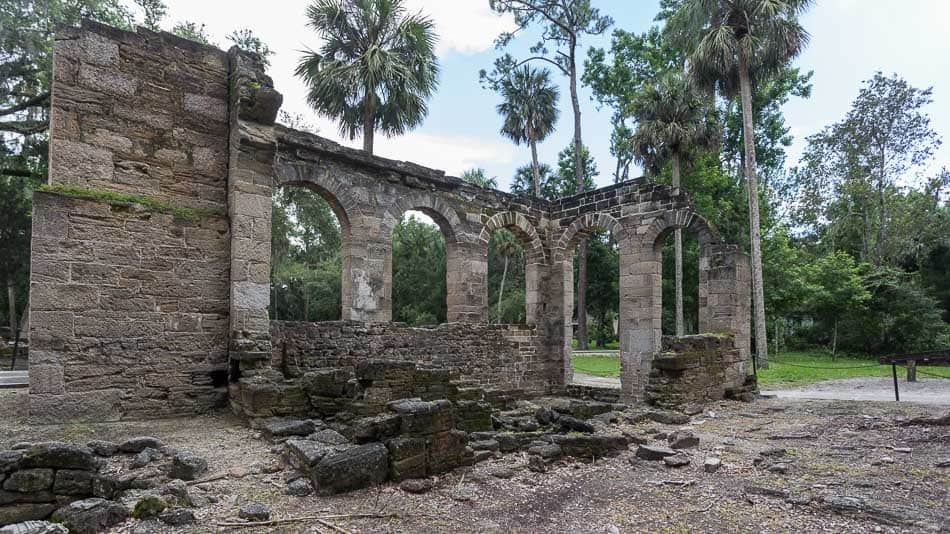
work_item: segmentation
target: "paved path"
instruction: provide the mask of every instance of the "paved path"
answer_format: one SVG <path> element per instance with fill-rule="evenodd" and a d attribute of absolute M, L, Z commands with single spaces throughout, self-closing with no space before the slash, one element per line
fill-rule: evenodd
<path fill-rule="evenodd" d="M 868 377 L 832 380 L 824 381 L 792 389 L 770 390 L 762 390 L 761 393 L 774 395 L 779 398 L 875 401 L 894 401 L 893 382 L 891 378 Z M 901 402 L 911 402 L 936 405 L 950 405 L 950 379 L 931 378 L 918 376 L 918 382 L 908 383 L 903 378 L 899 379 L 899 387 Z"/>
<path fill-rule="evenodd" d="M 17 388 L 28 387 L 29 384 L 28 371 L 0 371 L 0 388 Z"/>
<path fill-rule="evenodd" d="M 620 389 L 621 386 L 619 377 L 602 377 L 581 373 L 575 370 L 573 374 L 573 379 L 572 384 L 582 386 Z"/>

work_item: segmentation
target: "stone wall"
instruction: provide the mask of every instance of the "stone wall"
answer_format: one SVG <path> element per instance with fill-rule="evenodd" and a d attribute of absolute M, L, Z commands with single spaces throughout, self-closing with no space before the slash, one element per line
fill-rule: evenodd
<path fill-rule="evenodd" d="M 145 208 L 137 204 L 73 198 L 51 193 L 35 192 L 31 270 L 30 412 L 35 417 L 52 420 L 104 420 L 155 417 L 201 412 L 222 404 L 226 390 L 228 287 L 227 281 L 228 227 L 223 217 L 199 217 L 191 219 Z"/>
<path fill-rule="evenodd" d="M 448 323 L 432 327 L 410 327 L 401 323 L 364 323 L 345 321 L 316 323 L 273 321 L 271 331 L 273 348 L 272 367 L 281 369 L 286 377 L 300 376 L 308 371 L 324 368 L 355 368 L 362 360 L 377 359 L 412 362 L 422 366 L 446 369 L 456 375 L 461 384 L 491 387 L 502 390 L 524 390 L 541 394 L 558 383 L 558 377 L 546 375 L 545 370 L 551 367 L 541 360 L 535 345 L 540 341 L 535 331 L 521 327 L 503 325 Z"/>
<path fill-rule="evenodd" d="M 757 390 L 754 377 L 747 375 L 744 359 L 740 350 L 735 345 L 733 336 L 704 334 L 678 337 L 664 336 L 662 351 L 654 358 L 648 384 L 645 391 L 645 401 L 655 405 L 668 408 L 676 408 L 691 403 L 701 403 L 729 398 L 751 401 Z"/>

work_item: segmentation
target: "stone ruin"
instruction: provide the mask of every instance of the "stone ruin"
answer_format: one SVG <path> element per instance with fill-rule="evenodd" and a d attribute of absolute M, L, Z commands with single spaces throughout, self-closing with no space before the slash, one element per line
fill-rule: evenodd
<path fill-rule="evenodd" d="M 416 164 L 380 158 L 274 123 L 282 99 L 257 57 L 234 48 L 228 52 L 141 28 L 134 34 L 86 21 L 81 28 L 61 30 L 55 41 L 50 138 L 49 188 L 35 193 L 31 273 L 29 414 L 36 422 L 101 421 L 190 415 L 229 405 L 248 420 L 274 416 L 378 418 L 389 438 L 423 439 L 405 419 L 416 410 L 443 410 L 442 400 L 453 403 L 451 421 L 435 446 L 453 450 L 450 433 L 485 419 L 486 407 L 516 398 L 569 393 L 601 394 L 570 386 L 573 290 L 572 254 L 580 241 L 596 230 L 608 230 L 619 246 L 621 391 L 614 400 L 629 403 L 652 398 L 715 399 L 732 392 L 747 393 L 750 358 L 749 259 L 695 212 L 684 191 L 636 179 L 550 202 L 479 187 Z M 343 240 L 342 318 L 325 324 L 269 321 L 271 196 L 276 187 L 305 187 L 326 198 L 340 223 Z M 448 324 L 414 329 L 392 321 L 391 234 L 406 210 L 421 210 L 437 223 L 446 239 Z M 701 358 L 703 367 L 678 368 L 663 351 L 661 335 L 661 251 L 664 238 L 677 227 L 693 233 L 700 243 L 699 329 L 729 338 Z M 487 325 L 487 250 L 491 233 L 503 227 L 515 233 L 526 254 L 526 325 Z M 699 383 L 702 393 L 682 392 Z"/>

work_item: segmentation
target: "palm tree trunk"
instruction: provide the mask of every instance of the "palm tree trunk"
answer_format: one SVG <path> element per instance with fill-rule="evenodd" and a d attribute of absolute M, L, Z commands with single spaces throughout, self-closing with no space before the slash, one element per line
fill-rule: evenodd
<path fill-rule="evenodd" d="M 676 336 L 682 336 L 685 334 L 684 321 L 683 298 L 683 268 L 682 245 L 682 231 L 679 227 L 674 230 L 675 252 L 675 328 Z M 673 187 L 678 189 L 680 186 L 680 161 L 678 152 L 672 153 L 672 183 Z"/>
<path fill-rule="evenodd" d="M 585 181 L 583 163 L 583 147 L 581 129 L 581 115 L 577 87 L 577 76 L 575 55 L 576 41 L 572 39 L 570 57 L 570 89 L 574 118 L 574 158 L 576 193 L 582 193 L 585 189 Z M 579 243 L 578 252 L 577 311 L 578 329 L 576 334 L 579 350 L 587 350 L 588 344 L 587 316 L 586 309 L 587 265 L 587 244 L 585 239 Z"/>
<path fill-rule="evenodd" d="M 498 324 L 502 324 L 502 311 L 503 295 L 506 278 L 509 262 L 509 257 L 505 254 L 505 260 L 503 270 L 503 274 L 500 285 L 497 307 L 497 316 Z"/>
<path fill-rule="evenodd" d="M 376 95 L 372 90 L 368 90 L 366 98 L 367 100 L 363 120 L 363 150 L 370 154 L 373 154 L 374 144 L 374 137 L 376 102 Z"/>
<path fill-rule="evenodd" d="M 533 187 L 534 196 L 539 197 L 541 196 L 540 174 L 538 157 L 536 145 L 536 140 L 532 137 L 529 142 L 532 154 Z"/>
<path fill-rule="evenodd" d="M 754 326 L 758 367 L 764 369 L 768 369 L 768 352 L 764 296 L 758 197 L 757 168 L 754 140 L 751 83 L 748 62 L 742 47 L 739 49 L 739 71 L 743 124 L 743 137 L 745 153 L 745 168 L 748 187 L 750 226 Z"/>

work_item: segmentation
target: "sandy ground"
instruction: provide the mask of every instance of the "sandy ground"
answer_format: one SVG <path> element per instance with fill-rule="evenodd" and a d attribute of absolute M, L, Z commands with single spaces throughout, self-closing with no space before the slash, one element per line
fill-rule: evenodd
<path fill-rule="evenodd" d="M 172 446 L 191 450 L 209 459 L 210 475 L 232 473 L 223 479 L 191 486 L 191 494 L 215 501 L 196 510 L 198 523 L 182 531 L 194 532 L 246 531 L 251 532 L 581 532 L 588 533 L 645 532 L 908 532 L 949 531 L 950 467 L 950 435 L 950 426 L 906 425 L 907 418 L 943 416 L 948 410 L 919 404 L 769 399 L 750 404 L 723 402 L 711 404 L 688 424 L 702 439 L 698 448 L 687 450 L 692 464 L 678 469 L 635 458 L 635 446 L 615 457 L 590 461 L 561 459 L 542 474 L 528 471 L 524 455 L 511 454 L 433 478 L 436 488 L 423 495 L 409 494 L 393 483 L 332 497 L 293 497 L 282 494 L 287 470 L 266 474 L 279 460 L 271 444 L 227 414 L 218 414 L 182 419 L 124 423 L 39 426 L 0 418 L 0 449 L 21 441 L 61 440 L 82 443 L 92 438 L 118 440 L 137 435 L 155 435 Z M 320 516 L 333 527 L 311 520 L 243 528 L 218 526 L 234 520 L 239 506 L 254 500 L 271 506 L 275 520 Z M 783 475 L 752 464 L 760 451 L 785 448 L 789 471 Z M 170 528 L 153 521 L 128 520 L 111 532 L 170 532 Z M 636 435 L 677 430 L 678 426 L 646 422 L 612 427 Z M 710 456 L 721 457 L 723 465 L 716 473 L 704 473 L 703 461 Z M 494 476 L 504 466 L 513 476 L 507 479 Z"/>
<path fill-rule="evenodd" d="M 592 387 L 619 389 L 621 385 L 619 377 L 600 377 L 579 372 L 575 370 L 573 373 L 572 385 L 578 385 Z"/>
<path fill-rule="evenodd" d="M 868 378 L 855 378 L 824 381 L 794 389 L 773 389 L 763 390 L 762 393 L 788 399 L 819 399 L 893 402 L 895 400 L 893 380 L 890 378 L 870 377 Z M 898 384 L 901 401 L 946 406 L 950 406 L 950 379 L 931 378 L 918 375 L 918 382 L 907 382 L 903 377 L 899 377 Z"/>

